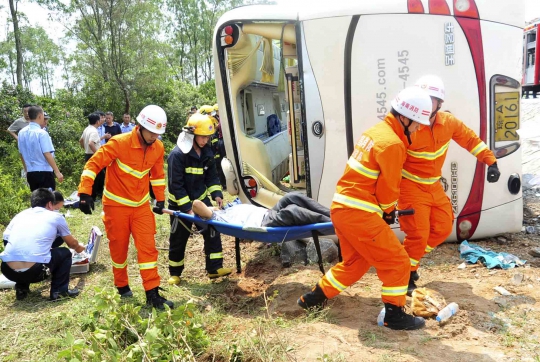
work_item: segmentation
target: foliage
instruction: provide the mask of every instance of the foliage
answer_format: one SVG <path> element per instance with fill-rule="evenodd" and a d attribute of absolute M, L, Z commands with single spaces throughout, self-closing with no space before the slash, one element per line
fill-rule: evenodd
<path fill-rule="evenodd" d="M 172 310 L 167 307 L 162 313 L 154 310 L 146 317 L 141 316 L 141 307 L 131 303 L 121 304 L 119 295 L 111 289 L 96 289 L 96 294 L 94 298 L 95 307 L 90 310 L 89 314 L 82 319 L 81 332 L 82 338 L 78 339 L 68 332 L 65 337 L 65 342 L 69 347 L 59 353 L 57 357 L 71 361 L 89 361 L 116 360 L 139 361 L 144 360 L 175 361 L 194 360 L 196 356 L 204 352 L 209 342 L 206 332 L 197 321 L 194 304 L 188 302 Z"/>

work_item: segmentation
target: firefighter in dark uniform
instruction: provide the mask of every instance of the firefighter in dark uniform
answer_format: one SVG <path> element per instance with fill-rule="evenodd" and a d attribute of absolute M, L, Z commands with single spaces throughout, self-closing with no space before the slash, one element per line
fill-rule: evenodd
<path fill-rule="evenodd" d="M 210 143 L 213 151 L 217 170 L 221 186 L 226 191 L 226 180 L 221 166 L 221 162 L 225 155 L 225 149 L 221 129 L 219 115 L 218 110 L 218 106 L 216 103 L 214 106 L 204 105 L 198 110 L 199 113 L 209 115 L 213 121 L 215 128 L 215 132 L 212 136 Z"/>
<path fill-rule="evenodd" d="M 223 201 L 223 196 L 215 164 L 214 154 L 209 143 L 211 137 L 215 132 L 215 126 L 210 116 L 197 113 L 190 117 L 183 131 L 178 138 L 177 145 L 171 152 L 168 158 L 168 177 L 169 205 L 170 209 L 192 214 L 192 201 L 200 200 L 208 206 L 212 206 L 209 196 L 211 196 L 221 208 Z M 180 222 L 176 217 L 171 216 L 171 228 L 169 254 L 169 269 L 170 273 L 169 284 L 179 284 L 184 265 L 185 251 L 192 224 L 185 221 Z M 223 258 L 220 234 L 212 228 L 208 228 L 202 232 L 204 239 L 204 247 L 206 258 L 206 268 L 209 278 L 213 279 L 231 274 L 231 269 L 223 267 Z"/>

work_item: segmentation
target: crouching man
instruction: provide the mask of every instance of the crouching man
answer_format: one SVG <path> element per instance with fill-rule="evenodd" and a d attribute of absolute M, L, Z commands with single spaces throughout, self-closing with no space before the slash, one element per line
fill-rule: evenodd
<path fill-rule="evenodd" d="M 67 248 L 59 247 L 51 249 L 57 235 L 63 238 L 67 245 L 78 253 L 84 251 L 85 247 L 78 242 L 71 234 L 65 219 L 60 213 L 54 212 L 55 195 L 46 188 L 40 188 L 33 191 L 31 195 L 31 208 L 25 210 L 16 215 L 10 222 L 3 235 L 5 250 L 0 255 L 2 261 L 1 268 L 2 273 L 10 280 L 15 282 L 16 300 L 24 300 L 29 292 L 30 283 L 39 283 L 51 275 L 50 300 L 56 300 L 62 297 L 76 297 L 79 293 L 78 289 L 69 290 L 69 280 L 72 257 L 71 251 Z"/>

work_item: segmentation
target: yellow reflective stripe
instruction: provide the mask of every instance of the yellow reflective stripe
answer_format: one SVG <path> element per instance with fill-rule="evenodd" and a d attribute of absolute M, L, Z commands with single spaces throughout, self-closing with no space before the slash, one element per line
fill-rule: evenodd
<path fill-rule="evenodd" d="M 173 194 L 169 194 L 168 199 L 176 203 L 178 204 L 176 205 L 183 205 L 190 202 L 190 200 L 188 196 L 186 196 L 180 199 L 176 199 Z"/>
<path fill-rule="evenodd" d="M 373 213 L 378 213 L 381 217 L 383 213 L 379 206 L 366 201 L 361 200 L 350 197 L 336 193 L 334 193 L 333 201 L 344 205 L 353 208 Z"/>
<path fill-rule="evenodd" d="M 81 177 L 87 176 L 88 177 L 92 179 L 93 180 L 95 179 L 96 175 L 97 174 L 90 170 L 83 170 Z"/>
<path fill-rule="evenodd" d="M 185 173 L 189 174 L 202 175 L 203 175 L 204 171 L 204 169 L 203 168 L 199 168 L 189 167 L 185 169 Z"/>
<path fill-rule="evenodd" d="M 197 200 L 201 200 L 201 201 L 207 197 L 207 192 L 205 191 L 202 195 L 197 198 Z"/>
<path fill-rule="evenodd" d="M 431 252 L 434 248 L 429 246 L 430 245 L 426 246 L 425 251 L 427 253 Z"/>
<path fill-rule="evenodd" d="M 330 269 L 325 275 L 325 276 L 330 283 L 334 288 L 340 292 L 341 292 L 347 288 L 348 287 L 344 285 L 335 278 L 332 272 L 332 269 Z"/>
<path fill-rule="evenodd" d="M 139 179 L 143 178 L 145 175 L 149 173 L 150 169 L 149 169 L 142 171 L 138 171 L 123 163 L 118 159 L 116 159 L 116 162 L 120 169 L 126 173 L 127 173 Z"/>
<path fill-rule="evenodd" d="M 347 164 L 350 168 L 366 177 L 373 179 L 377 179 L 380 173 L 380 171 L 374 170 L 367 167 L 363 165 L 355 159 L 351 157 L 348 161 Z"/>
<path fill-rule="evenodd" d="M 138 265 L 140 270 L 146 270 L 150 269 L 157 268 L 157 261 L 153 262 L 139 263 Z"/>
<path fill-rule="evenodd" d="M 175 262 L 171 260 L 169 260 L 169 266 L 176 267 L 183 266 L 184 264 L 184 259 L 178 262 Z"/>
<path fill-rule="evenodd" d="M 422 184 L 432 184 L 436 182 L 440 179 L 441 176 L 434 177 L 430 178 L 422 178 L 411 173 L 403 169 L 401 173 L 403 177 L 415 182 Z"/>
<path fill-rule="evenodd" d="M 149 201 L 150 197 L 149 193 L 148 193 L 139 201 L 138 202 L 127 199 L 116 195 L 112 193 L 106 189 L 104 189 L 104 196 L 111 200 L 115 201 L 119 203 L 127 206 L 136 207 L 140 206 Z"/>
<path fill-rule="evenodd" d="M 379 204 L 382 210 L 383 209 L 387 209 L 395 205 L 396 205 L 398 200 L 396 200 L 391 203 L 387 204 Z"/>
<path fill-rule="evenodd" d="M 165 186 L 165 179 L 157 179 L 153 180 L 150 180 L 151 185 L 154 186 Z"/>
<path fill-rule="evenodd" d="M 127 265 L 127 258 L 126 261 L 124 263 L 120 264 L 116 263 L 111 259 L 111 262 L 113 267 L 118 269 L 122 269 L 126 267 Z"/>
<path fill-rule="evenodd" d="M 488 148 L 486 144 L 482 141 L 477 146 L 473 148 L 470 152 L 472 155 L 477 156 L 479 153 Z"/>
<path fill-rule="evenodd" d="M 406 295 L 408 286 L 390 287 L 384 287 L 383 285 L 381 294 L 384 296 L 395 296 Z"/>
<path fill-rule="evenodd" d="M 410 265 L 413 266 L 413 267 L 418 265 L 419 261 L 412 258 L 410 258 Z"/>
<path fill-rule="evenodd" d="M 209 192 L 207 193 L 211 193 L 215 191 L 222 191 L 222 189 L 220 185 L 214 185 L 210 187 L 209 187 L 207 191 Z"/>
<path fill-rule="evenodd" d="M 445 145 L 444 145 L 438 150 L 434 152 L 417 152 L 409 150 L 408 149 L 407 154 L 411 156 L 416 158 L 420 158 L 428 160 L 434 160 L 443 155 L 447 150 L 449 146 L 450 142 L 449 140 Z"/>
<path fill-rule="evenodd" d="M 223 257 L 223 253 L 221 252 L 217 252 L 219 253 L 211 253 L 209 256 L 210 259 L 222 259 Z"/>
<path fill-rule="evenodd" d="M 214 158 L 219 158 L 220 156 L 220 154 L 216 154 L 215 153 Z"/>
<path fill-rule="evenodd" d="M 212 139 L 211 143 L 213 144 L 219 141 L 217 140 L 219 139 L 215 138 L 213 139 Z"/>

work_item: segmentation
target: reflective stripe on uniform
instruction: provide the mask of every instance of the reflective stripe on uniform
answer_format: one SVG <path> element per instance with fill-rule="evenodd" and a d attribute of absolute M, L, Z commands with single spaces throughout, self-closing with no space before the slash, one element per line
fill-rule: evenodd
<path fill-rule="evenodd" d="M 429 160 L 434 160 L 444 155 L 448 148 L 450 143 L 450 141 L 449 141 L 438 150 L 434 152 L 417 152 L 409 150 L 408 149 L 407 154 L 413 157 L 418 158 Z"/>
<path fill-rule="evenodd" d="M 174 202 L 178 205 L 183 205 L 190 202 L 190 200 L 188 196 L 186 196 L 180 199 L 176 199 L 173 194 L 169 194 L 168 199 Z"/>
<path fill-rule="evenodd" d="M 213 144 L 219 141 L 217 140 L 219 139 L 215 138 L 213 139 L 212 139 L 211 143 Z"/>
<path fill-rule="evenodd" d="M 153 262 L 139 263 L 138 265 L 140 270 L 146 270 L 150 269 L 157 268 L 157 261 Z"/>
<path fill-rule="evenodd" d="M 422 178 L 411 173 L 403 169 L 401 173 L 403 177 L 408 179 L 414 182 L 422 184 L 428 184 L 428 185 L 432 184 L 436 182 L 440 179 L 441 176 L 434 177 L 428 178 Z"/>
<path fill-rule="evenodd" d="M 116 159 L 116 162 L 119 168 L 126 173 L 131 175 L 139 179 L 143 178 L 145 175 L 149 173 L 150 169 L 144 170 L 145 171 L 140 171 L 136 170 L 129 166 L 123 163 L 118 159 Z"/>
<path fill-rule="evenodd" d="M 381 294 L 384 296 L 397 296 L 406 295 L 408 286 L 388 287 L 383 286 Z"/>
<path fill-rule="evenodd" d="M 371 179 L 377 179 L 381 171 L 373 170 L 363 165 L 355 159 L 351 157 L 348 161 L 347 164 L 350 168 L 366 177 L 370 178 Z"/>
<path fill-rule="evenodd" d="M 153 180 L 150 180 L 151 185 L 154 186 L 165 186 L 165 179 L 157 179 Z"/>
<path fill-rule="evenodd" d="M 176 261 L 169 260 L 169 266 L 176 267 L 183 266 L 184 264 L 184 259 L 178 262 L 174 262 Z"/>
<path fill-rule="evenodd" d="M 220 154 L 216 154 L 215 153 L 214 158 L 219 158 L 220 156 Z"/>
<path fill-rule="evenodd" d="M 217 252 L 219 253 L 211 253 L 209 256 L 210 259 L 222 259 L 223 257 L 223 253 L 221 252 Z"/>
<path fill-rule="evenodd" d="M 334 193 L 333 201 L 344 205 L 353 208 L 373 213 L 378 213 L 381 217 L 383 213 L 379 206 L 363 200 L 357 199 L 336 193 Z"/>
<path fill-rule="evenodd" d="M 85 177 L 84 176 L 91 178 L 93 180 L 95 179 L 96 175 L 97 174 L 90 170 L 83 170 L 81 177 Z"/>
<path fill-rule="evenodd" d="M 470 152 L 472 155 L 477 156 L 479 153 L 488 148 L 486 144 L 482 141 L 477 146 L 473 148 Z"/>
<path fill-rule="evenodd" d="M 341 292 L 347 288 L 348 287 L 344 285 L 335 278 L 332 272 L 332 269 L 330 269 L 325 275 L 325 276 L 331 285 L 337 290 L 341 293 Z"/>
<path fill-rule="evenodd" d="M 204 169 L 202 168 L 189 167 L 185 169 L 185 173 L 189 174 L 202 175 L 203 175 L 204 171 Z"/>
<path fill-rule="evenodd" d="M 413 266 L 413 267 L 418 265 L 419 261 L 412 258 L 410 258 L 410 265 Z"/>
<path fill-rule="evenodd" d="M 207 194 L 208 194 L 206 190 L 202 195 L 197 198 L 197 200 L 201 200 L 201 201 L 206 198 Z"/>
<path fill-rule="evenodd" d="M 383 209 L 387 209 L 395 205 L 396 205 L 398 200 L 396 200 L 391 203 L 387 204 L 379 204 L 382 210 Z"/>
<path fill-rule="evenodd" d="M 109 199 L 116 202 L 127 206 L 134 207 L 138 207 L 149 201 L 150 197 L 149 193 L 147 193 L 145 197 L 141 200 L 137 202 L 138 201 L 133 201 L 116 195 L 112 193 L 106 189 L 104 189 L 103 195 Z"/>
<path fill-rule="evenodd" d="M 111 262 L 113 267 L 118 269 L 122 269 L 126 267 L 127 265 L 127 259 L 121 264 L 115 263 L 111 258 Z"/>
<path fill-rule="evenodd" d="M 220 185 L 214 185 L 210 187 L 209 187 L 207 191 L 209 192 L 207 193 L 211 193 L 217 191 L 222 191 L 222 189 Z"/>
<path fill-rule="evenodd" d="M 426 254 L 427 253 L 431 252 L 434 248 L 429 246 L 428 244 L 425 249 Z"/>

